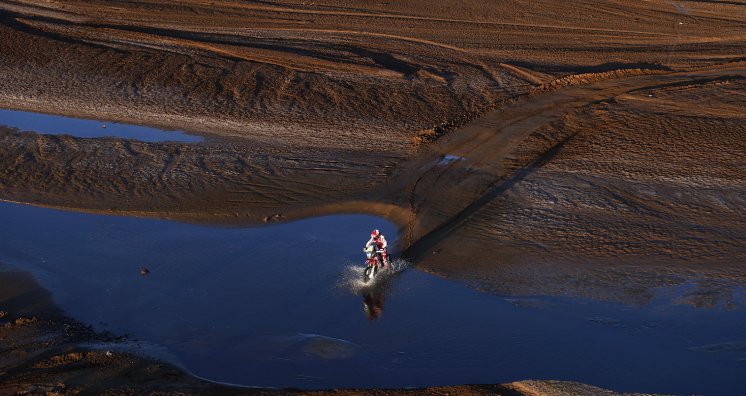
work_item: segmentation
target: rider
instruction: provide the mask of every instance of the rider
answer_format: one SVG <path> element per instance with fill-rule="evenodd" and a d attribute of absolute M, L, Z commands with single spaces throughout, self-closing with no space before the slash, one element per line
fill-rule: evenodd
<path fill-rule="evenodd" d="M 374 229 L 371 233 L 371 237 L 369 241 L 365 245 L 366 248 L 372 244 L 376 244 L 377 251 L 382 249 L 381 256 L 383 263 L 383 267 L 385 270 L 388 266 L 387 249 L 387 243 L 383 235 L 379 231 L 378 229 Z"/>

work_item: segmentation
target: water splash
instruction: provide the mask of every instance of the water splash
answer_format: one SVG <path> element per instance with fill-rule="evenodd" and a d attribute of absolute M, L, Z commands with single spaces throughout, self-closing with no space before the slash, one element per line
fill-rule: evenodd
<path fill-rule="evenodd" d="M 447 154 L 442 157 L 442 158 L 438 163 L 438 165 L 447 165 L 455 161 L 463 160 L 465 158 L 451 154 Z"/>
<path fill-rule="evenodd" d="M 365 265 L 356 265 L 350 264 L 346 266 L 337 284 L 340 289 L 344 289 L 356 294 L 369 290 L 391 278 L 404 270 L 411 265 L 411 262 L 403 259 L 392 259 L 389 264 L 389 268 L 385 271 L 381 271 L 372 279 L 367 282 L 363 282 L 363 274 L 365 269 Z"/>

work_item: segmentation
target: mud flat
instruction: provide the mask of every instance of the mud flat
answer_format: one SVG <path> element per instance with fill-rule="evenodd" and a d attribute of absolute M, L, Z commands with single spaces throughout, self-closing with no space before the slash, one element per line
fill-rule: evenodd
<path fill-rule="evenodd" d="M 409 250 L 423 261 L 422 268 L 466 281 L 501 294 L 567 294 L 647 304 L 658 287 L 694 283 L 691 295 L 682 300 L 697 306 L 744 306 L 737 293 L 744 283 L 746 251 L 742 213 L 744 206 L 746 151 L 742 105 L 743 71 L 739 69 L 716 75 L 687 73 L 682 81 L 666 81 L 673 76 L 633 77 L 620 84 L 610 80 L 611 91 L 598 93 L 595 88 L 609 86 L 602 82 L 586 89 L 586 103 L 575 103 L 582 88 L 570 88 L 551 94 L 507 107 L 462 129 L 466 136 L 450 135 L 432 147 L 465 159 L 437 165 L 416 184 L 412 194 L 420 199 L 419 219 L 412 232 L 425 234 Z M 459 204 L 457 197 L 465 191 L 473 191 L 466 204 Z M 436 180 L 463 180 L 451 189 Z M 493 124 L 504 125 L 503 134 L 490 134 Z M 713 98 L 709 106 L 696 106 L 700 97 Z M 449 194 L 431 194 L 434 189 L 446 190 Z"/>
<path fill-rule="evenodd" d="M 2 6 L 3 59 L 0 63 L 0 103 L 5 107 L 143 123 L 248 138 L 253 142 L 328 149 L 338 148 L 375 147 L 377 151 L 406 151 L 415 132 L 458 123 L 540 85 L 563 85 L 617 70 L 638 73 L 695 68 L 743 60 L 744 10 L 737 2 L 642 3 L 633 1 L 595 2 L 517 1 L 501 5 L 488 5 L 478 1 L 443 1 L 436 5 L 417 1 L 380 3 L 331 1 L 312 5 L 297 1 L 250 4 L 235 1 L 125 2 L 100 0 L 57 3 L 34 1 L 6 1 Z"/>
<path fill-rule="evenodd" d="M 746 206 L 745 88 L 746 6 L 740 2 L 518 1 L 496 5 L 482 2 L 295 2 L 126 2 L 97 0 L 93 2 L 8 1 L 0 6 L 0 107 L 147 125 L 207 134 L 205 144 L 152 143 L 112 138 L 91 139 L 43 135 L 0 127 L 0 199 L 76 210 L 227 224 L 252 224 L 342 212 L 384 214 L 399 226 L 401 248 L 424 270 L 495 294 L 515 296 L 577 296 L 638 306 L 650 306 L 662 288 L 682 288 L 678 303 L 703 309 L 742 309 L 746 270 Z"/>

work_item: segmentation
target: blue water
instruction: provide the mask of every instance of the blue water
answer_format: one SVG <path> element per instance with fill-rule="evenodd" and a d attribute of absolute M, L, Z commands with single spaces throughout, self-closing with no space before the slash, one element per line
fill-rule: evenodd
<path fill-rule="evenodd" d="M 89 120 L 30 112 L 0 109 L 0 125 L 4 125 L 17 128 L 23 131 L 31 131 L 42 134 L 67 135 L 86 138 L 109 137 L 115 137 L 138 140 L 146 142 L 159 142 L 170 141 L 192 143 L 204 141 L 201 137 L 177 131 L 167 131 L 149 127 L 93 120 Z"/>
<path fill-rule="evenodd" d="M 245 385 L 306 388 L 430 386 L 475 383 L 497 383 L 525 379 L 575 380 L 620 391 L 675 393 L 737 394 L 746 388 L 746 316 L 742 311 L 694 308 L 672 304 L 665 289 L 651 305 L 640 308 L 580 299 L 542 297 L 520 298 L 482 294 L 457 283 L 446 281 L 411 268 L 368 291 L 349 286 L 363 262 L 362 246 L 372 228 L 380 228 L 391 242 L 396 238 L 396 227 L 381 218 L 361 215 L 329 216 L 258 228 L 219 228 L 156 220 L 75 213 L 0 202 L 0 263 L 32 273 L 68 314 L 101 330 L 109 330 L 145 345 L 141 350 L 168 359 L 207 379 Z M 150 269 L 148 276 L 140 276 L 142 266 Z"/>

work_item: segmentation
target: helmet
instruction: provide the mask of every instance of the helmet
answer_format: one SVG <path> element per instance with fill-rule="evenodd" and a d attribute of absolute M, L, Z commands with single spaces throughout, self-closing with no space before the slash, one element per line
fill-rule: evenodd
<path fill-rule="evenodd" d="M 380 234 L 379 230 L 378 229 L 374 229 L 371 233 L 371 237 L 373 238 L 377 238 Z"/>

